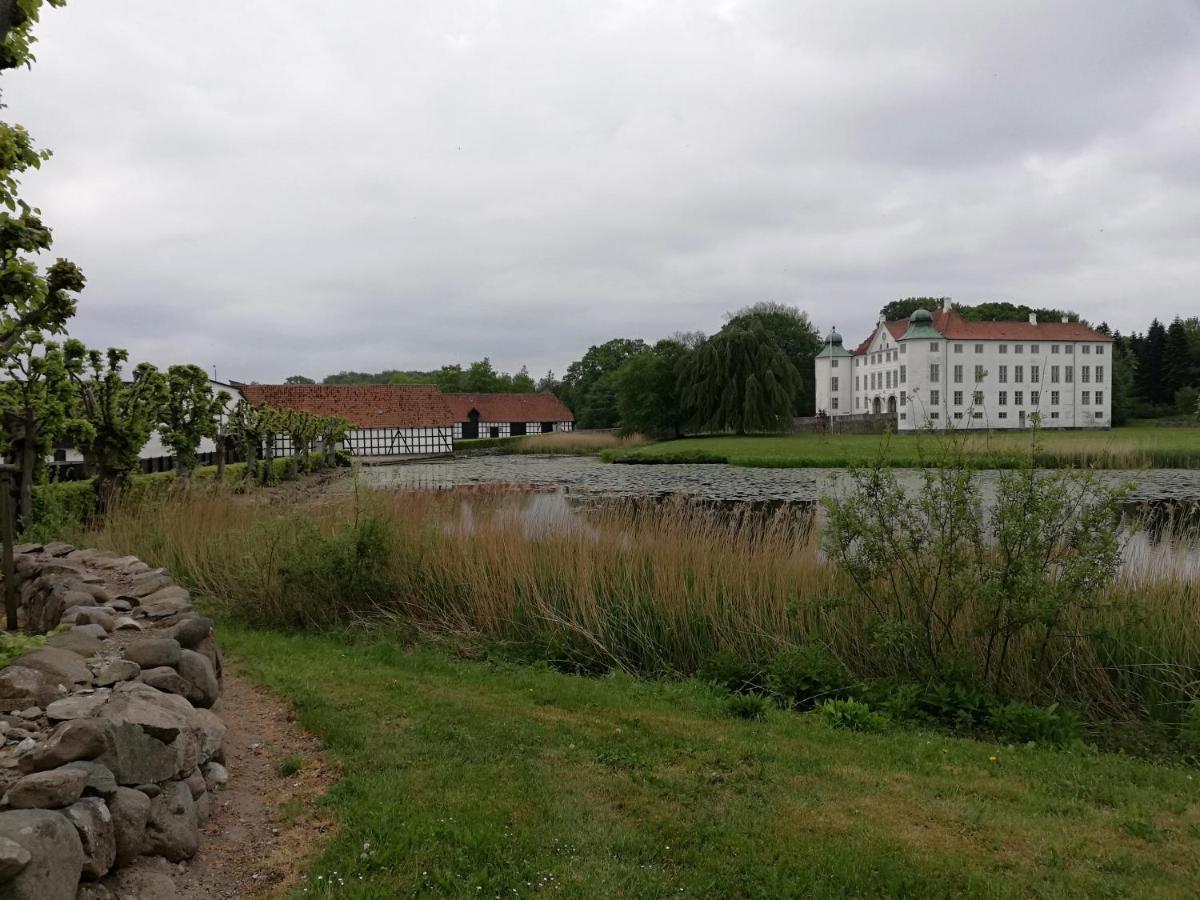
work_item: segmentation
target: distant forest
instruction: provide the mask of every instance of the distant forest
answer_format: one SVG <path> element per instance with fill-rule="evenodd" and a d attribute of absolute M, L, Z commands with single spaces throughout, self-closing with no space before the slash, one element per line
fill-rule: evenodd
<path fill-rule="evenodd" d="M 345 371 L 323 378 L 323 384 L 434 384 L 447 393 L 555 392 L 572 409 L 581 428 L 609 428 L 666 435 L 713 431 L 755 432 L 785 430 L 792 416 L 814 414 L 813 359 L 824 341 L 803 310 L 779 303 L 760 303 L 729 314 L 725 325 L 713 336 L 682 331 L 651 344 L 641 339 L 618 338 L 593 346 L 569 367 L 561 380 L 550 371 L 535 382 L 525 366 L 514 374 L 497 371 L 488 357 L 468 365 L 446 365 L 433 371 L 387 370 L 377 373 Z M 1176 318 L 1167 326 L 1155 319 L 1144 332 L 1121 335 L 1102 322 L 1092 328 L 1114 337 L 1112 400 L 1114 425 L 1136 418 L 1197 414 L 1200 401 L 1200 318 Z M 951 302 L 954 310 L 971 321 L 1025 321 L 1032 312 L 1040 322 L 1085 321 L 1074 311 L 994 302 L 966 305 Z M 934 311 L 944 304 L 941 297 L 909 297 L 888 303 L 880 312 L 890 321 L 906 317 L 919 307 Z M 287 383 L 316 383 L 305 376 L 292 376 Z"/>

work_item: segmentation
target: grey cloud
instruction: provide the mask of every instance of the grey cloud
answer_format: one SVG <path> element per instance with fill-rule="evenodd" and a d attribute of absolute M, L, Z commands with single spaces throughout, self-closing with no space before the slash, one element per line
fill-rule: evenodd
<path fill-rule="evenodd" d="M 820 324 L 857 336 L 887 300 L 917 292 L 1066 306 L 1126 330 L 1197 309 L 1200 172 L 1200 13 L 1185 0 L 1147 6 L 1095 0 L 806 4 L 736 0 L 707 3 L 362 2 L 347 16 L 315 1 L 79 0 L 45 16 L 34 70 L 3 76 L 8 112 L 57 153 L 26 190 L 56 228 L 56 252 L 74 258 L 90 276 L 75 333 L 90 343 L 127 345 L 136 358 L 216 364 L 223 375 L 267 381 L 300 371 L 316 376 L 342 368 L 427 367 L 489 354 L 501 368 L 562 369 L 589 345 L 616 336 L 658 337 L 680 329 L 715 330 L 726 311 L 764 298 L 798 303 Z"/>

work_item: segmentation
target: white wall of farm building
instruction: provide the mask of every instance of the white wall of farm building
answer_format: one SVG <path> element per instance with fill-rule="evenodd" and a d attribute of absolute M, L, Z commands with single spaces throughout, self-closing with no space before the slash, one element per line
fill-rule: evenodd
<path fill-rule="evenodd" d="M 507 438 L 512 436 L 510 422 L 491 422 L 479 421 L 479 438 Z M 569 432 L 574 430 L 574 423 L 569 421 L 558 421 L 551 423 L 553 432 Z M 526 435 L 535 435 L 543 433 L 542 428 L 543 422 L 526 422 Z M 455 439 L 461 440 L 464 423 L 458 422 L 453 427 L 453 435 Z"/>

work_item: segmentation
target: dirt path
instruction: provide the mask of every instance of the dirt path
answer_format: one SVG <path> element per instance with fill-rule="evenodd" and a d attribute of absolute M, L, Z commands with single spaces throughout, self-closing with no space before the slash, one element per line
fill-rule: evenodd
<path fill-rule="evenodd" d="M 235 665 L 227 664 L 222 698 L 215 708 L 229 729 L 224 749 L 231 780 L 226 788 L 213 796 L 216 801 L 209 822 L 202 828 L 200 852 L 188 863 L 172 864 L 161 858 L 143 858 L 133 867 L 123 870 L 115 887 L 118 896 L 150 900 L 208 900 L 279 896 L 298 882 L 305 863 L 314 856 L 331 833 L 332 824 L 312 803 L 336 780 L 336 773 L 324 761 L 318 739 L 299 728 L 291 719 L 288 704 L 237 673 Z M 280 774 L 280 762 L 291 756 L 300 762 L 300 770 L 287 776 Z"/>

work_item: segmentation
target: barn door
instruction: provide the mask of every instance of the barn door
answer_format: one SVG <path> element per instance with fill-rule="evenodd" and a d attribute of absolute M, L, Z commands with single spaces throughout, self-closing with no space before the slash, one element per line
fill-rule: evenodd
<path fill-rule="evenodd" d="M 472 409 L 469 414 L 467 421 L 462 424 L 462 439 L 477 439 L 479 436 L 479 424 L 480 416 L 477 410 Z"/>

